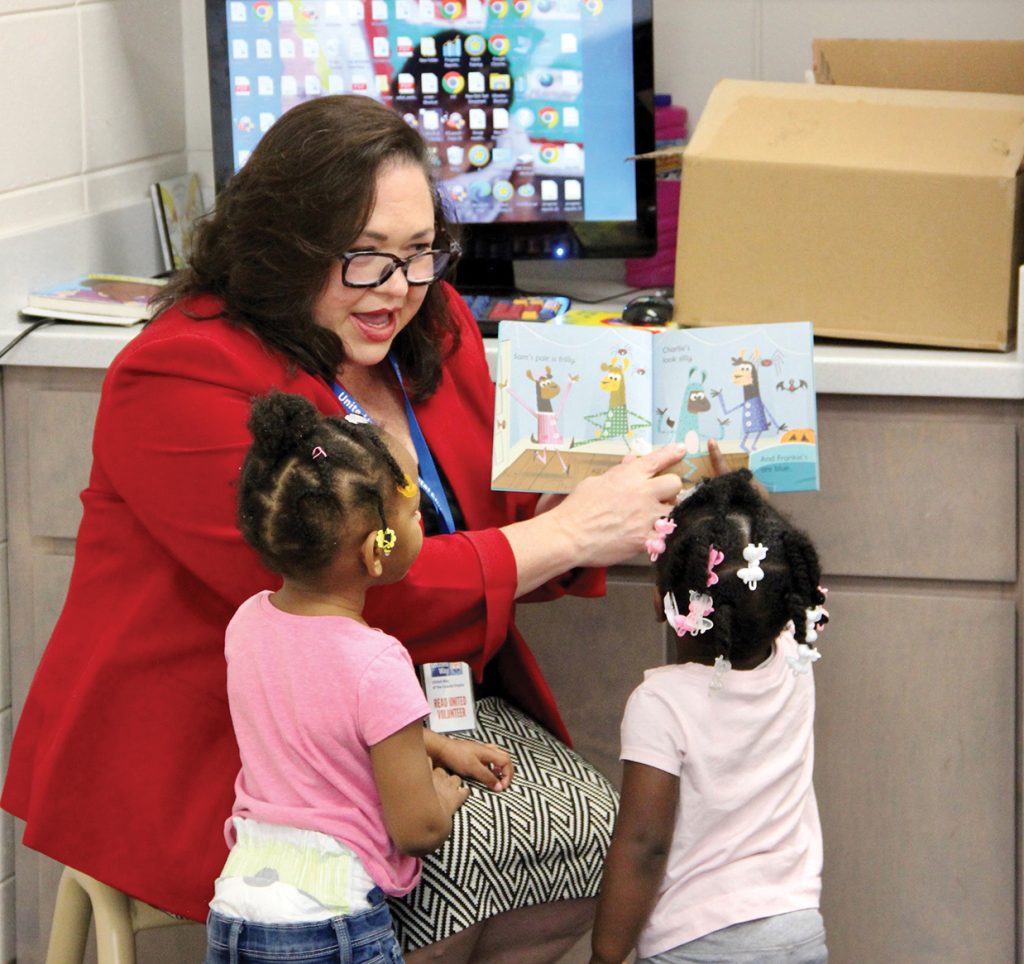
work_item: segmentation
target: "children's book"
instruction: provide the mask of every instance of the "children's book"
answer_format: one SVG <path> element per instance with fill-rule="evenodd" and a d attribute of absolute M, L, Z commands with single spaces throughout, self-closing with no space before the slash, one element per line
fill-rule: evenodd
<path fill-rule="evenodd" d="M 569 493 L 586 476 L 600 474 L 630 453 L 641 454 L 668 443 L 680 442 L 687 452 L 677 468 L 685 484 L 692 485 L 711 474 L 706 442 L 715 438 L 731 469 L 747 467 L 770 492 L 816 490 L 819 482 L 812 324 L 805 322 L 655 330 L 626 327 L 555 325 L 501 322 L 498 337 L 492 488 L 499 490 Z"/>
<path fill-rule="evenodd" d="M 87 274 L 68 281 L 31 292 L 22 311 L 24 315 L 101 323 L 129 325 L 150 317 L 149 300 L 159 292 L 166 282 L 162 279 L 110 274 Z"/>
<path fill-rule="evenodd" d="M 165 271 L 176 271 L 185 268 L 195 222 L 204 212 L 204 208 L 199 177 L 195 174 L 187 174 L 152 183 L 150 190 Z"/>

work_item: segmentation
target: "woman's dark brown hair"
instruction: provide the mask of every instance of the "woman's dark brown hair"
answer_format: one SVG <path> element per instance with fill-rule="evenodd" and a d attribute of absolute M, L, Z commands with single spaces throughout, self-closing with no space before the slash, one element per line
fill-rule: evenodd
<path fill-rule="evenodd" d="M 430 161 L 424 141 L 397 113 L 370 98 L 354 95 L 315 97 L 288 110 L 265 134 L 242 169 L 235 174 L 218 196 L 214 211 L 199 222 L 195 231 L 188 267 L 173 277 L 154 302 L 156 312 L 197 294 L 210 293 L 224 300 L 223 316 L 245 327 L 307 371 L 333 381 L 345 355 L 340 337 L 313 321 L 313 308 L 338 257 L 356 241 L 374 210 L 377 175 L 385 163 L 400 162 L 418 164 L 430 183 Z M 458 332 L 449 315 L 446 294 L 438 284 L 432 285 L 416 318 L 397 335 L 393 348 L 412 398 L 427 398 L 437 387 L 445 354 L 457 345 Z M 451 235 L 437 191 L 434 195 L 436 246 L 442 246 Z"/>

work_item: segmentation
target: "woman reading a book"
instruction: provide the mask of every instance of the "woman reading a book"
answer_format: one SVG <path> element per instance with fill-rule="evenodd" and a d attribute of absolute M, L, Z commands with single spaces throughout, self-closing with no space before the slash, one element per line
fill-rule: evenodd
<path fill-rule="evenodd" d="M 425 532 L 423 551 L 402 583 L 369 591 L 365 620 L 404 641 L 416 664 L 465 660 L 476 678 L 476 738 L 503 746 L 517 760 L 513 786 L 499 794 L 477 784 L 447 845 L 426 859 L 422 883 L 392 909 L 408 960 L 555 962 L 589 926 L 616 805 L 613 788 L 567 747 L 568 736 L 551 693 L 513 620 L 516 600 L 603 593 L 603 569 L 640 552 L 655 520 L 670 510 L 682 484 L 667 469 L 680 455 L 670 448 L 626 461 L 560 499 L 492 492 L 489 483 L 493 396 L 482 340 L 467 307 L 442 279 L 457 253 L 431 182 L 425 144 L 397 114 L 366 97 L 332 96 L 306 101 L 281 117 L 218 198 L 216 210 L 197 230 L 190 265 L 165 287 L 155 320 L 115 359 L 106 377 L 95 430 L 94 457 L 68 597 L 34 681 L 14 739 L 2 806 L 26 821 L 25 844 L 158 907 L 202 921 L 227 850 L 222 832 L 240 762 L 226 702 L 223 636 L 229 618 L 243 599 L 279 584 L 236 529 L 234 505 L 251 398 L 274 388 L 306 396 L 323 414 L 347 410 L 372 421 L 402 443 L 418 460 Z M 570 820 L 547 802 L 562 797 L 566 770 L 586 787 Z M 531 828 L 496 834 L 495 825 Z M 552 763 L 526 768 L 530 756 Z"/>

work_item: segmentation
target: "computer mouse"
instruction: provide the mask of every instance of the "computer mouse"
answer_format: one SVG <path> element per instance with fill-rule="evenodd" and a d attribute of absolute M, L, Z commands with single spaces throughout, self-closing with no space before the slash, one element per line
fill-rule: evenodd
<path fill-rule="evenodd" d="M 641 325 L 663 325 L 670 321 L 673 315 L 673 304 L 671 298 L 655 295 L 642 295 L 628 301 L 622 311 L 622 320 L 630 324 Z"/>

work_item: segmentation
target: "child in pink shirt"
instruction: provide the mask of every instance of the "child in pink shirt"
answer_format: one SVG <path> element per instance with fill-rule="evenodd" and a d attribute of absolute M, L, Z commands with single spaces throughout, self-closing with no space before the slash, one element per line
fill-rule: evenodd
<path fill-rule="evenodd" d="M 817 555 L 811 542 L 764 502 L 744 469 L 702 483 L 657 528 L 650 549 L 656 562 L 657 612 L 677 633 L 677 663 L 648 671 L 628 702 L 621 727 L 623 770 L 621 806 L 604 873 L 592 943 L 592 964 L 620 964 L 635 946 L 638 961 L 655 964 L 726 961 L 732 964 L 823 964 L 828 958 L 819 906 L 823 844 L 812 782 L 814 687 L 811 665 L 819 655 L 813 644 L 827 617 Z"/>
<path fill-rule="evenodd" d="M 242 604 L 227 628 L 228 698 L 242 763 L 226 834 L 231 849 L 210 906 L 207 963 L 279 960 L 329 961 L 402 960 L 385 897 L 408 893 L 419 879 L 420 856 L 439 847 L 451 832 L 452 816 L 470 793 L 461 777 L 475 777 L 498 791 L 507 787 L 513 771 L 509 755 L 496 746 L 442 737 L 422 727 L 429 710 L 406 648 L 396 639 L 368 626 L 361 615 L 368 586 L 400 580 L 422 547 L 416 465 L 410 453 L 364 420 L 349 416 L 324 417 L 302 396 L 275 393 L 255 400 L 249 425 L 254 438 L 239 482 L 239 526 L 246 539 L 284 580 L 278 592 L 263 591 Z"/>

